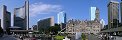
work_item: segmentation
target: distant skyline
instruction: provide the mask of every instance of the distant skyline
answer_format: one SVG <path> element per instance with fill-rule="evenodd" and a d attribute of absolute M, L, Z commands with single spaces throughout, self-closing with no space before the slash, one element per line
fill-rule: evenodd
<path fill-rule="evenodd" d="M 104 19 L 105 20 L 105 24 L 108 24 L 108 12 L 107 8 L 108 10 L 107 5 L 109 1 L 110 0 L 29 0 L 30 6 L 29 10 L 30 8 L 30 27 L 33 25 L 37 24 L 37 21 L 40 19 L 45 19 L 43 18 L 54 16 L 55 17 L 54 20 L 55 18 L 55 23 L 57 23 L 57 14 L 60 10 L 64 10 L 66 12 L 68 20 L 71 19 L 75 19 L 86 20 L 86 19 L 90 20 L 90 7 L 95 7 L 99 8 L 100 12 L 100 19 Z M 0 0 L 0 10 L 2 7 L 2 5 L 6 5 L 7 6 L 7 10 L 12 13 L 11 18 L 13 19 L 14 8 L 22 7 L 24 5 L 24 1 L 26 0 Z M 0 11 L 0 16 L 1 14 L 1 9 Z M 13 20 L 12 22 L 12 27 L 13 25 Z"/>

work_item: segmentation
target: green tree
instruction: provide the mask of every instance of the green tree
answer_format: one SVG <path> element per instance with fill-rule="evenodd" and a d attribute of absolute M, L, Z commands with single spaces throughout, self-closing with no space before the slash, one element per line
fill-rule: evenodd
<path fill-rule="evenodd" d="M 86 40 L 86 36 L 83 32 L 81 36 L 82 38 L 82 40 Z"/>
<path fill-rule="evenodd" d="M 3 33 L 3 30 L 0 26 L 0 33 Z"/>
<path fill-rule="evenodd" d="M 0 27 L 0 37 L 2 37 L 4 33 L 3 29 Z"/>
<path fill-rule="evenodd" d="M 61 25 L 55 24 L 55 26 L 52 26 L 48 28 L 48 31 L 54 34 L 57 34 L 59 30 L 60 32 L 60 29 L 61 31 L 60 26 Z"/>

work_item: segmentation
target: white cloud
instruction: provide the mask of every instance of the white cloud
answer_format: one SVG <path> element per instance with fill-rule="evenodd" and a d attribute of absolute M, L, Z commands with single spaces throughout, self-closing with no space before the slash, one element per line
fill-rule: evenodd
<path fill-rule="evenodd" d="M 30 12 L 30 16 L 35 16 L 41 14 L 47 14 L 52 12 L 56 12 L 60 11 L 61 8 L 62 10 L 61 5 L 57 5 L 49 4 L 45 4 L 41 2 L 39 3 L 35 3 L 30 5 L 30 10 L 29 8 Z"/>

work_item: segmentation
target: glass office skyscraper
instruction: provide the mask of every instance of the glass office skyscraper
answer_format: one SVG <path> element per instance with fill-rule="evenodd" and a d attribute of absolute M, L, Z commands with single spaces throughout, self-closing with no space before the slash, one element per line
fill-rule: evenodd
<path fill-rule="evenodd" d="M 57 16 L 58 16 L 57 23 L 61 25 L 60 28 L 62 29 L 66 27 L 66 22 L 67 20 L 65 11 L 60 11 Z"/>
<path fill-rule="evenodd" d="M 96 7 L 91 7 L 90 11 L 91 9 L 91 12 L 90 17 L 91 15 L 90 20 L 94 20 L 95 19 L 95 15 Z"/>
<path fill-rule="evenodd" d="M 118 7 L 119 3 L 118 1 L 110 1 L 108 5 L 107 4 L 108 10 L 108 28 L 114 28 L 118 27 L 119 19 L 119 5 Z"/>
<path fill-rule="evenodd" d="M 58 16 L 57 24 L 58 22 L 58 24 L 65 23 L 66 23 L 67 18 L 66 17 L 66 13 L 64 11 L 60 11 L 62 12 L 59 12 L 57 16 Z"/>

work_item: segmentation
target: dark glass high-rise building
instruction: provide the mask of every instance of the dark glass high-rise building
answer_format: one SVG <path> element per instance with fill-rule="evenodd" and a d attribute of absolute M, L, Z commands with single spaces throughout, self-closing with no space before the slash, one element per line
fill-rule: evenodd
<path fill-rule="evenodd" d="M 9 29 L 7 28 L 11 27 L 11 13 L 7 11 L 7 7 L 4 5 L 3 4 L 2 11 L 2 18 L 1 23 L 2 25 L 0 26 L 4 29 L 3 30 Z"/>
<path fill-rule="evenodd" d="M 114 1 L 110 1 L 107 7 L 108 7 L 108 28 L 114 28 L 118 27 L 119 19 L 119 5 L 118 7 L 119 3 L 120 2 Z"/>
<path fill-rule="evenodd" d="M 20 27 L 21 30 L 28 30 L 29 28 L 29 1 L 27 0 L 25 1 L 25 5 L 21 7 L 17 8 L 14 9 L 14 27 Z"/>

